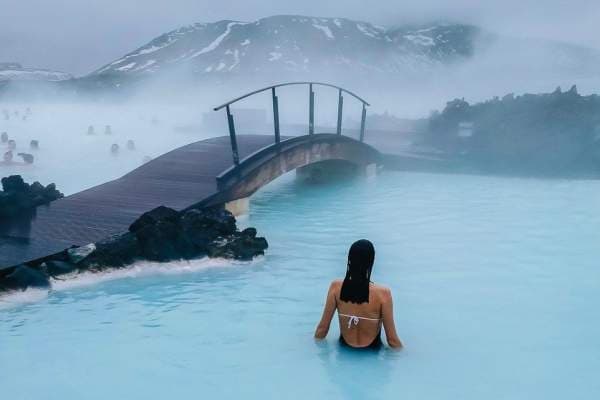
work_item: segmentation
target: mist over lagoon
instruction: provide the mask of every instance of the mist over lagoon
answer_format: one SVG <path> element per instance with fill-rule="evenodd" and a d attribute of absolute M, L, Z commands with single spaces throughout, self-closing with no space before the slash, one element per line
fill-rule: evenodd
<path fill-rule="evenodd" d="M 0 34 L 7 44 L 0 56 L 0 229 L 0 349 L 1 387 L 8 398 L 103 398 L 161 397 L 329 398 L 540 399 L 593 398 L 600 393 L 594 374 L 600 367 L 599 325 L 593 316 L 600 301 L 597 272 L 600 190 L 600 47 L 593 23 L 600 10 L 588 4 L 549 2 L 544 13 L 536 3 L 524 2 L 519 17 L 507 11 L 511 5 L 428 2 L 400 5 L 384 2 L 365 11 L 363 3 L 300 4 L 257 1 L 250 7 L 176 1 L 171 7 L 147 4 L 147 10 L 124 2 L 118 16 L 104 11 L 116 5 L 90 3 L 96 22 L 77 3 L 61 11 L 69 18 L 51 34 L 44 19 L 15 5 Z M 392 290 L 396 328 L 406 347 L 397 352 L 387 343 L 379 352 L 356 351 L 338 344 L 346 321 L 336 315 L 326 340 L 312 339 L 331 282 L 347 274 L 349 245 L 363 237 L 374 243 L 376 255 L 371 280 Z M 64 38 L 51 53 L 38 51 L 60 31 Z M 74 36 L 77 17 L 96 27 Z"/>

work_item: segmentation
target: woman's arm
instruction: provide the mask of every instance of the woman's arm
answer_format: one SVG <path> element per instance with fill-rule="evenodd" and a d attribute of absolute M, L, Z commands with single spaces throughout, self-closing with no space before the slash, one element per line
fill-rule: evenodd
<path fill-rule="evenodd" d="M 326 337 L 330 327 L 330 324 L 334 314 L 336 308 L 335 291 L 336 282 L 332 282 L 329 288 L 323 312 L 321 319 L 316 329 L 314 336 L 317 339 L 323 339 Z"/>
<path fill-rule="evenodd" d="M 393 314 L 393 303 L 391 291 L 386 287 L 383 292 L 382 305 L 382 310 L 383 324 L 385 331 L 387 341 L 390 347 L 399 349 L 403 347 L 403 343 L 398 336 L 396 331 Z"/>

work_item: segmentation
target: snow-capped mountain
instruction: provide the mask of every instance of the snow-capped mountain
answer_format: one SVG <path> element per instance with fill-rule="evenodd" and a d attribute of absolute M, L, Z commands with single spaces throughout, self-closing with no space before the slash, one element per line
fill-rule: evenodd
<path fill-rule="evenodd" d="M 222 21 L 211 23 L 199 23 L 172 31 L 156 38 L 147 44 L 95 71 L 89 76 L 137 76 L 183 69 L 200 76 L 215 77 L 237 74 L 268 74 L 273 72 L 293 74 L 342 70 L 348 72 L 405 72 L 454 62 L 471 56 L 479 30 L 473 26 L 453 24 L 438 24 L 422 27 L 388 29 L 363 22 L 339 18 L 317 18 L 298 16 L 274 16 L 261 19 L 254 22 Z"/>
<path fill-rule="evenodd" d="M 54 82 L 68 80 L 73 78 L 73 76 L 67 73 L 42 69 L 26 68 L 22 67 L 19 63 L 0 63 L 0 81 L 45 81 Z"/>

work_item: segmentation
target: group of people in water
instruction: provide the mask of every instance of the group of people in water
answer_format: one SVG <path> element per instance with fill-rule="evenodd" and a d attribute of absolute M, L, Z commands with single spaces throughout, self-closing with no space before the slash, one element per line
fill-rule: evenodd
<path fill-rule="evenodd" d="M 135 143 L 132 139 L 128 140 L 126 144 L 126 148 L 130 151 L 134 151 L 136 148 Z M 118 144 L 114 143 L 111 146 L 111 153 L 114 155 L 118 154 L 120 150 L 120 146 Z"/>
<path fill-rule="evenodd" d="M 0 144 L 7 146 L 7 151 L 4 152 L 2 160 L 4 164 L 9 164 L 13 163 L 14 155 L 15 150 L 16 152 L 17 144 L 14 139 L 10 139 L 7 132 L 2 132 L 0 135 Z M 22 158 L 24 164 L 33 164 L 34 160 L 34 156 L 30 153 L 20 152 L 16 155 Z M 30 150 L 35 150 L 39 149 L 39 140 L 30 140 Z"/>
<path fill-rule="evenodd" d="M 314 335 L 316 339 L 321 340 L 327 336 L 333 316 L 337 310 L 340 333 L 339 341 L 342 346 L 355 349 L 372 350 L 377 350 L 382 347 L 381 332 L 383 326 L 388 344 L 393 349 L 400 349 L 404 346 L 397 334 L 393 314 L 393 302 L 390 289 L 372 282 L 371 275 L 375 257 L 375 250 L 373 245 L 370 241 L 363 239 L 353 243 L 349 251 L 346 272 L 344 280 L 334 280 L 329 287 L 322 316 Z"/>
<path fill-rule="evenodd" d="M 34 155 L 30 153 L 20 152 L 16 153 L 16 156 L 23 158 L 21 163 L 14 161 L 17 144 L 16 140 L 9 137 L 8 132 L 5 131 L 0 134 L 0 146 L 5 146 L 7 150 L 3 152 L 1 164 L 7 165 L 22 164 L 28 165 L 33 164 L 35 159 Z M 7 121 L 13 118 L 20 118 L 25 122 L 32 114 L 31 108 L 27 107 L 23 112 L 16 110 L 12 111 L 5 109 L 1 110 L 5 120 Z M 39 149 L 39 140 L 31 140 L 29 147 L 30 151 L 34 151 Z"/>
<path fill-rule="evenodd" d="M 118 143 L 113 143 L 110 147 L 111 154 L 116 155 L 120 152 L 120 147 Z M 130 139 L 126 143 L 126 149 L 133 152 L 136 148 L 135 142 Z M 105 125 L 104 130 L 104 135 L 112 135 L 113 133 L 111 125 Z M 87 131 L 87 135 L 95 135 L 96 133 L 95 127 L 93 125 L 89 125 Z"/>

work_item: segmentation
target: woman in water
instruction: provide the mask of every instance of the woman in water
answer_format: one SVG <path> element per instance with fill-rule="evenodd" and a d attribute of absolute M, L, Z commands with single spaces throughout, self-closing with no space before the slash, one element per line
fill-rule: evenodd
<path fill-rule="evenodd" d="M 371 242 L 363 239 L 354 243 L 349 250 L 347 270 L 344 280 L 335 280 L 330 285 L 322 317 L 317 327 L 315 334 L 315 339 L 324 339 L 328 333 L 333 315 L 337 309 L 341 335 L 339 339 L 341 345 L 361 349 L 378 349 L 382 346 L 381 337 L 381 325 L 385 330 L 386 338 L 390 347 L 398 349 L 404 347 L 396 332 L 393 316 L 393 305 L 391 292 L 388 288 L 372 283 L 370 279 L 375 253 L 374 248 Z"/>

